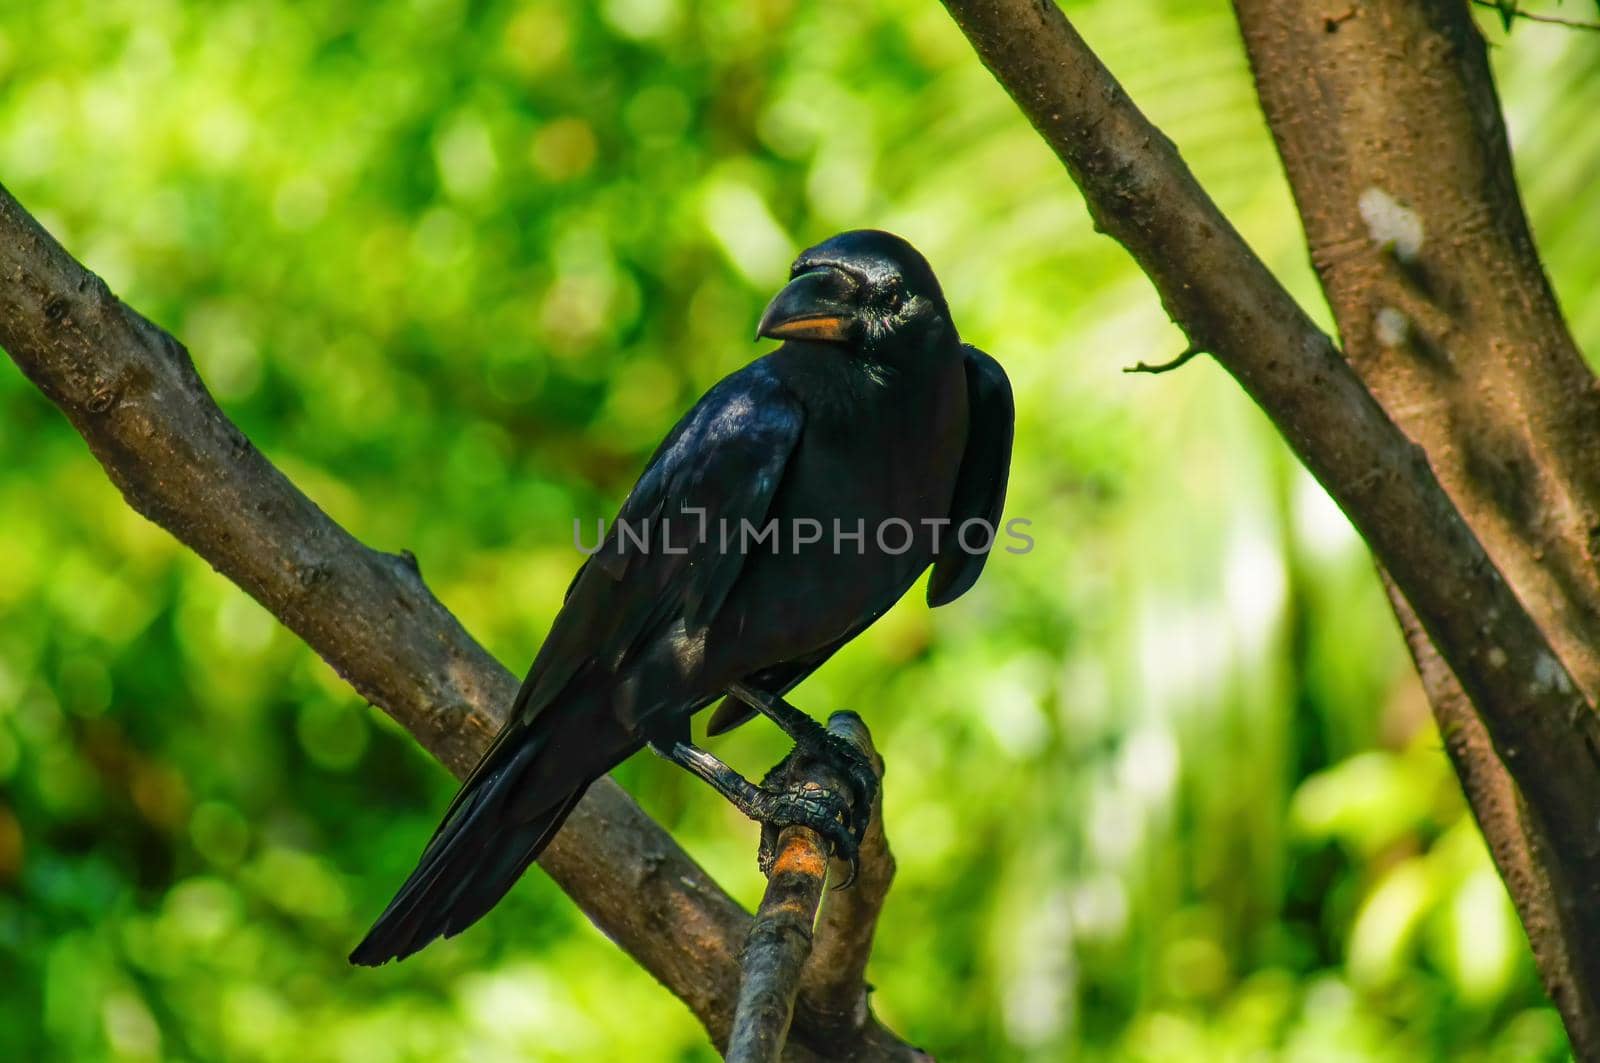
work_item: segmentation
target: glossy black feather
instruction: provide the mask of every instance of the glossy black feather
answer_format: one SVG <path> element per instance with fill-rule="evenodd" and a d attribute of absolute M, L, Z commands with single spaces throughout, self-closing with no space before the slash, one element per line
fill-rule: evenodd
<path fill-rule="evenodd" d="M 1014 402 L 1009 380 L 998 362 L 974 346 L 963 345 L 969 412 L 968 434 L 951 508 L 948 538 L 943 541 L 927 587 L 927 603 L 933 607 L 942 606 L 964 594 L 977 580 L 995 540 L 1001 532 L 1001 522 L 1008 481 L 1014 430 Z M 970 521 L 975 522 L 963 537 L 963 527 Z"/>

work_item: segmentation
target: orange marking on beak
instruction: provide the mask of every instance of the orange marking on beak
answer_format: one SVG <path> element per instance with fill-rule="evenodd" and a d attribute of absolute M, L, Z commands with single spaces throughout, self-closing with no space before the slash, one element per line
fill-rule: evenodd
<path fill-rule="evenodd" d="M 837 342 L 843 340 L 845 319 L 839 316 L 815 316 L 794 319 L 784 322 L 769 329 L 766 334 L 772 338 L 814 340 Z"/>

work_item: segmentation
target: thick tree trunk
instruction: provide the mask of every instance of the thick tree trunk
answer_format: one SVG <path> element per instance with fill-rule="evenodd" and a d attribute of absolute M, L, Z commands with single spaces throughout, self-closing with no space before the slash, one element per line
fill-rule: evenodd
<path fill-rule="evenodd" d="M 1572 341 L 1539 261 L 1515 185 L 1507 139 L 1483 41 L 1461 0 L 1397 0 L 1353 4 L 1330 17 L 1327 4 L 1300 0 L 1235 0 L 1263 107 L 1285 164 L 1318 275 L 1337 319 L 1346 355 L 1395 422 L 1423 447 L 1441 482 L 1591 702 L 1600 688 L 1600 391 Z M 1472 705 L 1402 600 L 1392 596 L 1452 758 L 1529 934 L 1547 989 L 1561 1010 L 1575 1045 L 1588 1056 L 1600 1053 L 1600 988 L 1573 949 L 1584 940 L 1561 930 L 1556 849 L 1581 837 L 1544 837 L 1520 800 L 1480 721 L 1480 714 L 1523 711 L 1523 704 Z M 1588 781 L 1600 809 L 1600 778 Z M 1600 823 L 1570 825 L 1594 834 Z"/>

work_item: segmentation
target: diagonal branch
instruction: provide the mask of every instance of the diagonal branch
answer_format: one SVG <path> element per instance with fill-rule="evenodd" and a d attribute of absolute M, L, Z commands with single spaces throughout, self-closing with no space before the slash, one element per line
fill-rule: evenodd
<path fill-rule="evenodd" d="M 827 843 L 814 831 L 799 826 L 786 829 L 777 838 L 768 885 L 742 954 L 743 976 L 727 1057 L 730 1063 L 761 1063 L 781 1057 L 792 1015 L 805 1013 L 794 1040 L 826 1056 L 834 1045 L 859 1044 L 872 1021 L 865 973 L 878 917 L 894 874 L 894 862 L 883 830 L 880 785 L 859 854 L 859 866 L 851 888 L 829 892 L 818 918 L 818 910 L 830 872 Z M 797 762 L 791 754 L 766 780 L 770 786 L 776 777 L 790 785 L 798 781 L 840 793 L 849 793 L 849 780 L 824 761 Z M 854 712 L 835 712 L 827 729 L 855 745 L 871 762 L 881 784 L 883 765 L 864 723 Z M 925 1060 L 932 1058 L 913 1051 L 906 1059 Z"/>
<path fill-rule="evenodd" d="M 1551 842 L 1527 815 L 1519 793 L 1495 753 L 1480 716 L 1416 619 L 1410 607 L 1385 574 L 1385 586 L 1435 718 L 1443 742 L 1473 814 L 1523 924 L 1550 997 L 1560 1011 L 1574 1047 L 1590 1045 L 1594 1036 L 1592 1005 L 1580 991 L 1581 970 L 1570 943 L 1563 937 L 1551 877 L 1544 865 Z"/>
<path fill-rule="evenodd" d="M 779 834 L 769 880 L 742 953 L 743 974 L 726 1058 L 729 1063 L 774 1063 L 781 1058 L 791 1022 L 802 968 L 811 954 L 813 926 L 828 875 L 829 844 L 809 827 L 790 826 Z"/>
<path fill-rule="evenodd" d="M 407 557 L 371 550 L 328 517 L 261 454 L 213 402 L 181 344 L 114 297 L 102 280 L 84 269 L 0 187 L 0 347 L 70 420 L 131 506 L 178 537 L 285 623 L 364 697 L 394 717 L 457 776 L 465 775 L 487 745 L 518 688 L 516 678 L 488 655 L 429 591 Z M 719 1045 L 729 1034 L 739 977 L 738 952 L 750 925 L 750 916 L 613 782 L 595 783 L 539 863 L 594 923 L 688 1006 Z M 823 1058 L 847 1051 L 871 1059 L 907 1058 L 912 1051 L 868 1015 L 852 1044 L 829 1044 Z"/>
<path fill-rule="evenodd" d="M 880 785 L 860 852 L 859 867 L 852 887 L 827 894 L 815 931 L 816 940 L 810 960 L 802 972 L 801 995 L 797 1007 L 801 1038 L 821 1036 L 823 1041 L 850 1041 L 871 1022 L 870 987 L 865 977 L 877 923 L 897 869 L 885 835 L 882 814 L 882 789 Z M 885 768 L 862 725 L 862 738 L 881 782 Z"/>
<path fill-rule="evenodd" d="M 1414 609 L 1424 629 L 1472 702 L 1480 707 L 1488 734 L 1545 834 L 1566 839 L 1552 859 L 1559 880 L 1554 891 L 1564 934 L 1574 941 L 1600 942 L 1600 831 L 1595 830 L 1595 783 L 1600 780 L 1600 719 L 1547 637 L 1526 611 L 1438 481 L 1424 453 L 1397 428 L 1326 335 L 1320 332 L 1204 193 L 1169 140 L 1144 117 L 1051 0 L 943 0 L 956 23 L 1076 181 L 1099 228 L 1124 245 L 1152 279 L 1168 312 L 1196 345 L 1210 351 L 1272 419 L 1293 450 L 1345 511 Z M 1588 984 L 1600 984 L 1600 949 L 1580 956 Z"/>

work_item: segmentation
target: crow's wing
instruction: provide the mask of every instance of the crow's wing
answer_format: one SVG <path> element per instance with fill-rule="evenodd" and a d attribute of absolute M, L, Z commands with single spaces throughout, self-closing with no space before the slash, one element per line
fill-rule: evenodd
<path fill-rule="evenodd" d="M 976 348 L 965 344 L 964 350 L 969 409 L 968 439 L 958 475 L 948 528 L 926 590 L 929 606 L 941 606 L 959 597 L 975 583 L 984 565 L 994 536 L 998 534 L 1008 478 L 1014 427 L 1014 404 L 1009 380 L 998 362 Z M 966 549 L 959 533 L 964 523 L 975 519 L 987 522 L 987 530 L 971 528 L 965 539 L 976 547 L 981 541 L 982 549 Z"/>
<path fill-rule="evenodd" d="M 525 718 L 539 712 L 583 668 L 618 669 L 641 647 L 681 618 L 690 639 L 710 626 L 738 578 L 745 558 L 737 547 L 742 520 L 758 528 L 764 524 L 804 424 L 803 409 L 759 361 L 719 383 L 667 435 L 621 508 L 600 550 L 589 558 L 572 583 L 567 599 L 534 663 L 514 711 Z"/>
<path fill-rule="evenodd" d="M 634 652 L 682 621 L 685 639 L 705 632 L 743 569 L 742 551 L 721 549 L 720 529 L 726 520 L 738 534 L 742 520 L 763 525 L 803 427 L 802 409 L 759 362 L 718 384 L 681 420 L 657 451 L 624 504 L 604 546 L 582 566 L 518 696 L 509 719 L 455 798 L 412 874 L 352 957 L 352 962 L 375 964 L 410 954 L 440 935 L 454 934 L 479 918 L 500 899 L 560 827 L 593 779 L 639 747 L 639 737 L 596 703 L 594 690 L 573 681 L 583 673 L 620 668 Z M 584 721 L 578 743 L 562 722 Z"/>
<path fill-rule="evenodd" d="M 969 542 L 985 541 L 984 549 L 970 552 L 961 547 L 958 534 L 963 521 L 980 517 L 997 533 L 1007 485 L 1013 434 L 1014 409 L 1010 384 L 1002 368 L 992 358 L 972 346 L 963 347 L 969 399 L 969 434 L 951 507 L 951 523 L 928 585 L 928 602 L 935 607 L 953 600 L 971 587 L 980 574 L 988 552 L 988 532 L 970 531 Z M 829 657 L 878 618 L 899 596 L 891 595 L 839 641 L 819 653 L 800 660 L 781 662 L 748 679 L 754 686 L 781 696 L 804 680 Z M 706 732 L 713 736 L 729 731 L 750 719 L 755 711 L 731 696 L 723 700 L 712 713 Z"/>
<path fill-rule="evenodd" d="M 806 679 L 835 653 L 878 620 L 900 597 L 899 591 L 884 596 L 878 605 L 867 612 L 855 625 L 836 641 L 820 650 L 803 658 L 778 663 L 747 677 L 745 682 L 753 688 L 782 697 Z M 708 736 L 717 736 L 738 727 L 753 717 L 756 711 L 732 695 L 724 698 L 711 713 L 706 730 Z"/>

